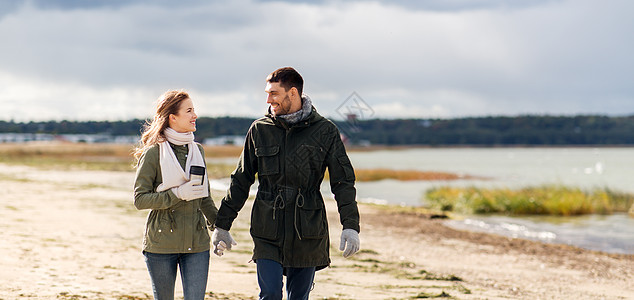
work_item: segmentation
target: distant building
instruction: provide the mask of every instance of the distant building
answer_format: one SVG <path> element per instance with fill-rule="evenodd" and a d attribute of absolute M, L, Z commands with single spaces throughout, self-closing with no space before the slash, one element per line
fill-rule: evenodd
<path fill-rule="evenodd" d="M 206 145 L 243 145 L 245 139 L 244 136 L 218 136 L 220 137 L 208 138 L 203 140 L 203 144 Z"/>
<path fill-rule="evenodd" d="M 138 142 L 140 138 L 139 136 L 115 136 L 107 134 L 65 134 L 59 135 L 35 133 L 0 133 L 0 143 L 19 143 L 37 141 L 60 141 L 76 143 L 103 143 L 126 144 L 134 144 Z"/>
<path fill-rule="evenodd" d="M 24 133 L 0 133 L 0 143 L 17 143 L 33 141 L 51 141 L 55 140 L 55 136 L 51 134 L 46 134 Z"/>
<path fill-rule="evenodd" d="M 358 122 L 359 116 L 357 114 L 353 113 L 350 113 L 346 114 L 346 121 L 352 123 L 352 124 L 356 124 Z"/>

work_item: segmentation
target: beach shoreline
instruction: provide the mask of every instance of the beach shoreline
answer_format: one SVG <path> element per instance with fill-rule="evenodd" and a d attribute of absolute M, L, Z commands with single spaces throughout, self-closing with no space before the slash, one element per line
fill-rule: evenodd
<path fill-rule="evenodd" d="M 405 299 L 429 297 L 451 297 L 458 299 L 634 299 L 634 287 L 630 284 L 634 274 L 634 255 L 612 254 L 587 250 L 565 245 L 549 244 L 488 234 L 456 230 L 443 225 L 443 220 L 414 210 L 394 210 L 374 205 L 360 204 L 361 220 L 361 251 L 350 259 L 344 259 L 338 249 L 341 229 L 335 201 L 326 200 L 330 229 L 332 262 L 330 268 L 317 272 L 312 299 Z M 3 241 L 0 245 L 0 299 L 151 299 L 151 285 L 140 249 L 144 222 L 148 211 L 137 211 L 132 204 L 132 189 L 133 173 L 91 170 L 44 170 L 27 166 L 0 164 L 1 205 L 0 226 L 3 230 Z M 254 264 L 250 262 L 252 245 L 248 229 L 251 200 L 247 202 L 231 230 L 239 245 L 222 257 L 212 256 L 206 299 L 256 299 L 258 291 Z M 214 199 L 218 205 L 223 192 L 215 191 Z M 177 295 L 182 296 L 182 290 L 177 283 Z"/>

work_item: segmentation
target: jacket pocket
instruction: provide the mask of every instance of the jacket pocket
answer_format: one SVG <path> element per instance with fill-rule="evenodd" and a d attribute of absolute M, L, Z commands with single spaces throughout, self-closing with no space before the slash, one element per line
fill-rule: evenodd
<path fill-rule="evenodd" d="M 279 145 L 273 146 L 263 146 L 255 148 L 255 154 L 258 158 L 258 175 L 271 175 L 279 173 L 280 164 L 279 159 Z"/>
<path fill-rule="evenodd" d="M 207 245 L 209 245 L 210 241 L 209 235 L 207 231 L 207 227 L 205 218 L 200 209 L 197 209 L 196 217 L 193 224 L 195 228 L 193 231 L 194 239 L 194 247 L 201 247 Z"/>
<path fill-rule="evenodd" d="M 162 213 L 158 210 L 152 210 L 148 216 L 146 224 L 146 229 L 144 243 L 146 245 L 157 246 L 161 240 L 163 228 L 162 224 L 166 223 L 161 220 Z"/>
<path fill-rule="evenodd" d="M 324 207 L 318 203 L 309 206 L 307 202 L 305 206 L 299 207 L 299 212 L 297 218 L 299 218 L 299 229 L 302 239 L 319 239 L 324 237 L 328 235 L 327 224 L 327 220 Z"/>
<path fill-rule="evenodd" d="M 354 169 L 353 168 L 351 162 L 347 156 L 343 155 L 343 156 L 336 157 L 343 170 L 345 175 L 345 179 L 354 181 L 355 179 Z"/>
<path fill-rule="evenodd" d="M 278 239 L 279 216 L 281 211 L 277 211 L 274 207 L 274 202 L 268 200 L 256 199 L 253 205 L 251 217 L 251 234 L 256 237 L 272 240 Z"/>

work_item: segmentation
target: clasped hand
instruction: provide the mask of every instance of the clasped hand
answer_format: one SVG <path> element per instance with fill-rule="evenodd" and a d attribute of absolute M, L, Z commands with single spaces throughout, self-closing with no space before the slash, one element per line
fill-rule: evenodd
<path fill-rule="evenodd" d="M 232 237 L 229 231 L 216 227 L 212 235 L 213 252 L 218 256 L 222 256 L 225 250 L 231 250 L 232 246 L 238 245 L 237 243 Z"/>

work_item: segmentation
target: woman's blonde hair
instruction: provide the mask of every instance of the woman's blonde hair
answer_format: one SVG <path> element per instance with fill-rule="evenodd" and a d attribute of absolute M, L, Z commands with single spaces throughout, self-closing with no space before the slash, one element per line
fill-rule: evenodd
<path fill-rule="evenodd" d="M 177 115 L 182 101 L 190 98 L 187 92 L 180 90 L 172 90 L 164 93 L 158 98 L 156 106 L 156 112 L 152 120 L 147 120 L 143 127 L 141 139 L 139 145 L 135 148 L 134 155 L 136 164 L 145 150 L 154 145 L 164 141 L 165 140 L 164 131 L 169 125 L 169 116 L 172 114 Z"/>

